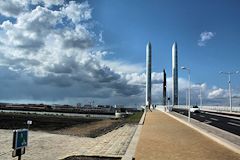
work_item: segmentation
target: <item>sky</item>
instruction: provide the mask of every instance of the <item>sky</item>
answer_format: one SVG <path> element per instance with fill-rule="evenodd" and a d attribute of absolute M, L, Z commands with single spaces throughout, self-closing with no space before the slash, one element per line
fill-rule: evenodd
<path fill-rule="evenodd" d="M 172 81 L 171 74 L 171 46 L 176 41 L 178 46 L 179 80 L 179 104 L 185 104 L 188 84 L 186 71 L 180 70 L 181 66 L 190 67 L 191 74 L 192 103 L 199 104 L 199 90 L 202 89 L 203 103 L 209 105 L 228 105 L 228 76 L 219 74 L 219 71 L 230 72 L 240 70 L 239 60 L 240 40 L 240 21 L 238 21 L 240 4 L 239 0 L 214 0 L 208 1 L 170 0 L 166 1 L 162 0 L 96 0 L 80 1 L 58 0 L 2 0 L 0 6 L 0 101 L 16 103 L 49 103 L 74 104 L 79 103 L 86 104 L 94 101 L 97 104 L 120 104 L 134 106 L 144 104 L 145 98 L 145 72 L 146 44 L 150 41 L 152 45 L 152 66 L 153 70 L 152 77 L 152 93 L 153 103 L 158 104 L 162 102 L 162 71 L 165 67 L 167 74 L 167 94 L 171 98 Z M 231 78 L 234 105 L 240 105 L 240 74 L 234 74 Z"/>

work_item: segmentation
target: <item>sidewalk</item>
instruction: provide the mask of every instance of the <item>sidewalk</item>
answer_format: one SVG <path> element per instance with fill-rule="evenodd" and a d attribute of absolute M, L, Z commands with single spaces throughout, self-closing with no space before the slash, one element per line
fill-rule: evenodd
<path fill-rule="evenodd" d="M 146 116 L 145 122 L 143 127 L 141 133 L 138 143 L 135 156 L 136 160 L 144 159 L 145 160 L 204 160 L 202 159 L 211 160 L 240 160 L 240 155 L 236 153 L 231 151 L 208 138 L 194 130 L 179 122 L 165 114 L 159 111 L 155 111 L 153 112 L 148 112 Z"/>

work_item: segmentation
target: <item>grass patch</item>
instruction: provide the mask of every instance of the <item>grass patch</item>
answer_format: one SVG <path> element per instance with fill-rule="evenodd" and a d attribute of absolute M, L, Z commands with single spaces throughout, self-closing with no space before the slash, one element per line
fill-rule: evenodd
<path fill-rule="evenodd" d="M 140 120 L 143 114 L 143 112 L 137 112 L 133 114 L 128 116 L 126 119 L 126 123 L 132 123 L 136 124 L 139 123 Z"/>

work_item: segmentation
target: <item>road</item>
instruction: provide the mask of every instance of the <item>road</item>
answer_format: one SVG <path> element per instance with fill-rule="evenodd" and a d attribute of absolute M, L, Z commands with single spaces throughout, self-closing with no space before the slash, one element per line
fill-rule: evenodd
<path fill-rule="evenodd" d="M 218 128 L 234 134 L 240 136 L 240 118 L 236 116 L 222 115 L 218 113 L 206 112 L 207 111 L 202 111 L 199 113 L 191 113 L 191 118 L 195 119 L 199 121 Z M 186 116 L 188 115 L 188 111 L 183 109 L 178 109 L 174 108 L 173 111 L 177 112 Z"/>

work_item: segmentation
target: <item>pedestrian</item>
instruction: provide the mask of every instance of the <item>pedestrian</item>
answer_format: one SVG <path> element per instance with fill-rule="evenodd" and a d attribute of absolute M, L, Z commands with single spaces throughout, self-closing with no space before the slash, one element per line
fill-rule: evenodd
<path fill-rule="evenodd" d="M 151 112 L 152 112 L 151 107 L 151 105 L 149 103 L 148 107 Z"/>

